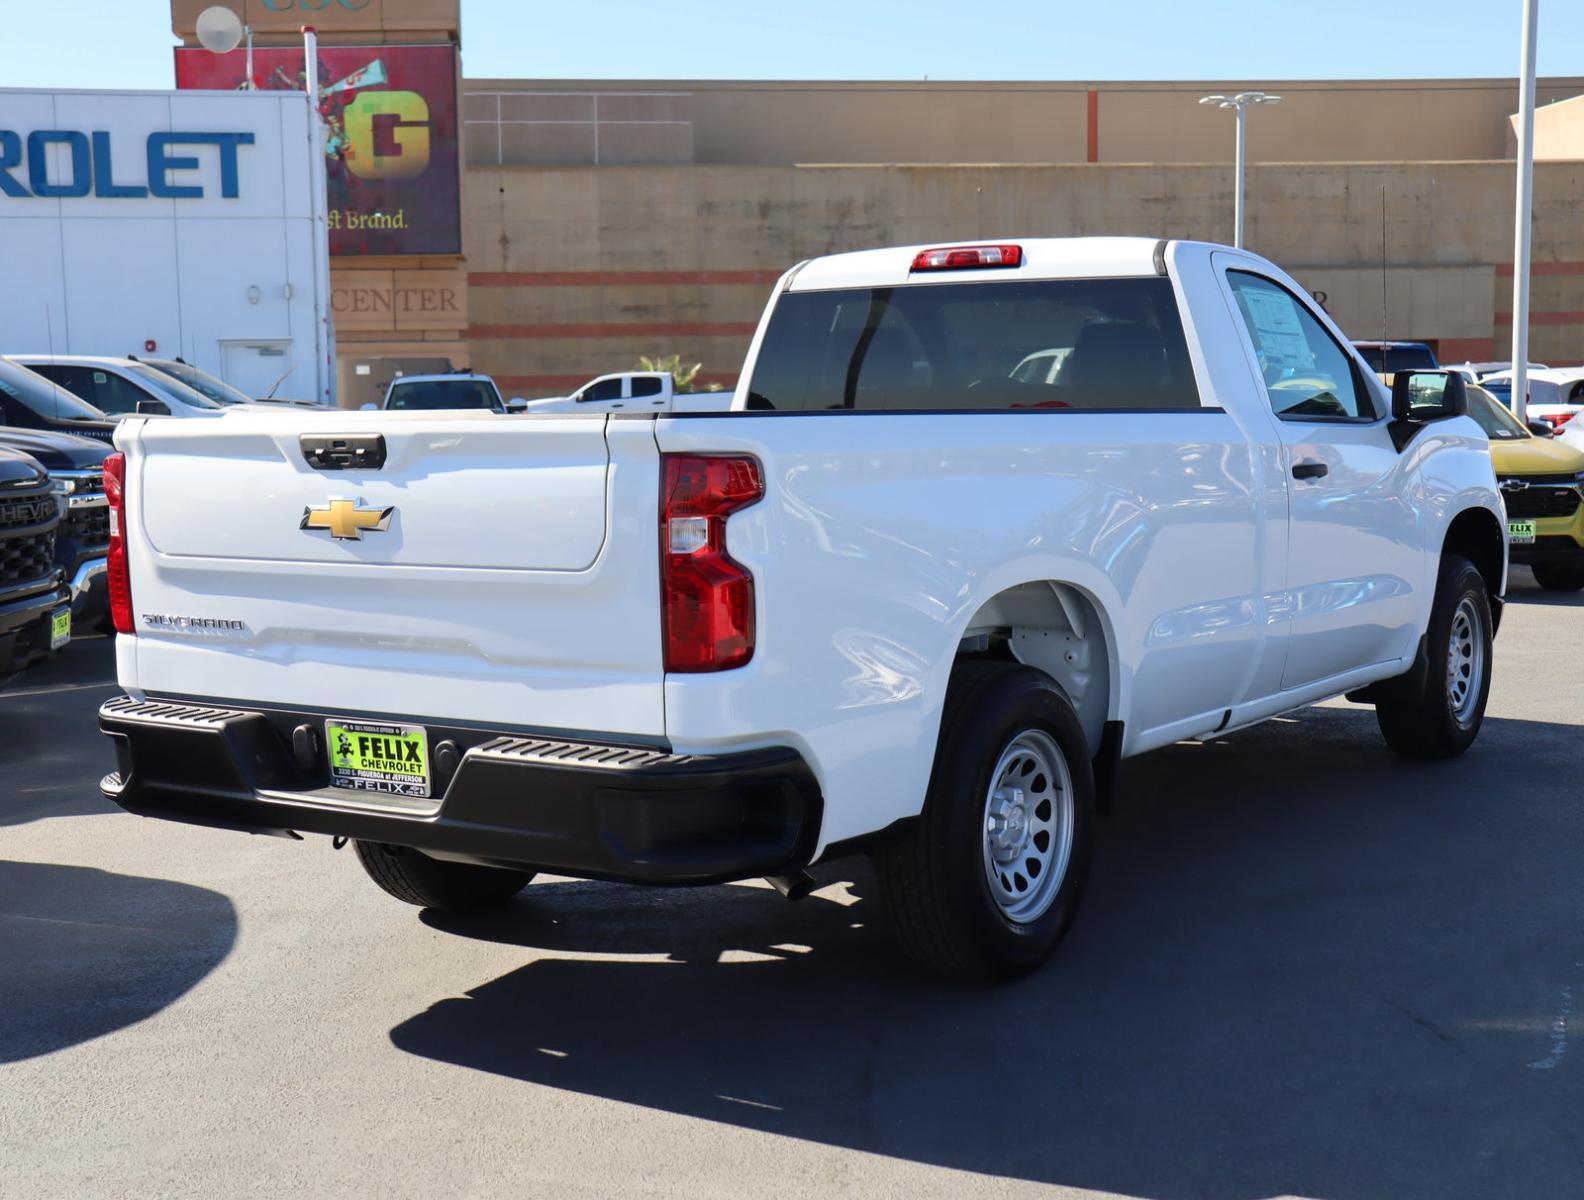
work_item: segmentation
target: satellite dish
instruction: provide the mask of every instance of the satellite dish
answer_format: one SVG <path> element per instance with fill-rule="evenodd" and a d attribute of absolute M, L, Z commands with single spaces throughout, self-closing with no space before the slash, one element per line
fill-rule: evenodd
<path fill-rule="evenodd" d="M 204 48 L 216 54 L 225 54 L 237 48 L 243 39 L 244 29 L 242 21 L 231 9 L 222 5 L 214 5 L 200 13 L 196 22 L 196 36 Z"/>

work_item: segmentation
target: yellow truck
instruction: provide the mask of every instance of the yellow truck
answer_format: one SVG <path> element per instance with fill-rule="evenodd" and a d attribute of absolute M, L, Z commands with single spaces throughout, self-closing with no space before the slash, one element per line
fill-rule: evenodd
<path fill-rule="evenodd" d="M 1572 592 L 1584 588 L 1584 452 L 1570 445 L 1532 434 L 1504 405 L 1481 387 L 1468 388 L 1470 414 L 1488 434 L 1495 473 L 1507 509 L 1510 563 L 1530 566 L 1541 588 Z"/>

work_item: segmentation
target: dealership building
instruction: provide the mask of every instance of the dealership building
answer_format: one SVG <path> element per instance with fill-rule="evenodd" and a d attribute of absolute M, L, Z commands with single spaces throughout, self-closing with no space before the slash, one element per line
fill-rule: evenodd
<path fill-rule="evenodd" d="M 1116 234 L 1231 240 L 1233 120 L 1198 97 L 1256 86 L 1283 99 L 1250 115 L 1247 242 L 1300 279 L 1355 337 L 1429 340 L 1447 360 L 1506 358 L 1513 260 L 1515 79 L 1294 82 L 1271 80 L 1152 83 L 768 82 L 467 79 L 459 0 L 310 0 L 238 0 L 228 2 L 257 33 L 256 85 L 294 87 L 301 74 L 300 24 L 311 20 L 321 36 L 321 112 L 330 131 L 331 286 L 343 404 L 363 400 L 395 372 L 451 364 L 493 373 L 516 395 L 548 394 L 650 355 L 678 353 L 724 384 L 733 382 L 769 286 L 786 266 L 807 256 L 883 244 L 979 240 L 992 237 Z M 1531 352 L 1541 362 L 1584 362 L 1584 230 L 1576 202 L 1584 186 L 1584 78 L 1539 81 Z M 194 19 L 212 0 L 171 0 L 179 87 L 227 88 L 241 83 L 241 50 L 219 59 L 196 46 Z"/>

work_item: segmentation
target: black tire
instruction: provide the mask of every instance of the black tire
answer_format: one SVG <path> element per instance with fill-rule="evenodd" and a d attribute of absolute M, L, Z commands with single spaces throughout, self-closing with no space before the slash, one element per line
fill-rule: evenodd
<path fill-rule="evenodd" d="M 1577 591 L 1584 588 L 1584 560 L 1562 563 L 1534 564 L 1531 569 L 1539 586 L 1544 589 L 1554 591 Z"/>
<path fill-rule="evenodd" d="M 1426 637 L 1427 666 L 1417 686 L 1402 685 L 1376 703 L 1377 722 L 1387 743 L 1398 754 L 1417 759 L 1446 759 L 1462 754 L 1475 740 L 1483 720 L 1491 679 L 1493 624 L 1488 594 L 1482 574 L 1467 559 L 1449 554 L 1442 559 Z M 1453 624 L 1461 610 L 1477 627 L 1469 644 L 1478 643 L 1479 652 L 1478 679 L 1465 676 L 1470 702 L 1461 703 L 1451 668 Z"/>
<path fill-rule="evenodd" d="M 420 907 L 452 911 L 465 911 L 504 903 L 523 889 L 535 877 L 533 872 L 499 868 L 434 859 L 410 848 L 355 840 L 354 847 L 358 860 L 370 878 L 388 894 L 406 903 Z"/>
<path fill-rule="evenodd" d="M 875 851 L 876 885 L 900 946 L 914 959 L 937 974 L 975 981 L 1010 979 L 1034 969 L 1052 953 L 1075 917 L 1088 873 L 1094 809 L 1094 784 L 1089 748 L 1071 702 L 1047 674 L 1015 663 L 966 661 L 955 666 L 949 686 L 931 779 L 922 813 L 901 839 Z M 1018 739 L 1031 730 L 1048 735 L 1064 759 L 1071 786 L 1071 842 L 1065 872 L 1049 906 L 1026 922 L 1012 919 L 994 897 L 985 842 L 993 771 Z"/>

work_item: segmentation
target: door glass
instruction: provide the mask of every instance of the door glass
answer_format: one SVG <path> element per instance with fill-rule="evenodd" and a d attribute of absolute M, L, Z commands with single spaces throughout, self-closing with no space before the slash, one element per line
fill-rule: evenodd
<path fill-rule="evenodd" d="M 92 371 L 96 406 L 112 414 L 136 414 L 138 401 L 153 398 L 119 376 L 105 371 Z"/>
<path fill-rule="evenodd" d="M 610 379 L 596 382 L 585 389 L 579 397 L 579 402 L 594 402 L 618 400 L 622 399 L 622 379 Z"/>
<path fill-rule="evenodd" d="M 1235 270 L 1227 275 L 1254 348 L 1272 407 L 1278 416 L 1296 419 L 1373 419 L 1375 414 L 1367 393 L 1358 384 L 1350 357 L 1294 295 L 1268 279 Z"/>
<path fill-rule="evenodd" d="M 632 384 L 632 397 L 637 398 L 642 398 L 661 395 L 662 389 L 661 379 L 642 377 L 633 379 Z"/>

